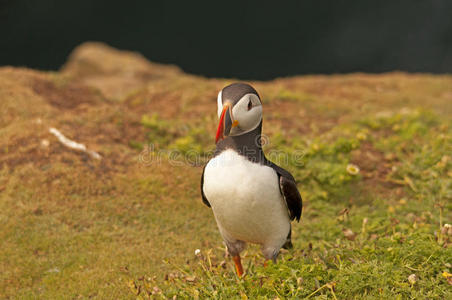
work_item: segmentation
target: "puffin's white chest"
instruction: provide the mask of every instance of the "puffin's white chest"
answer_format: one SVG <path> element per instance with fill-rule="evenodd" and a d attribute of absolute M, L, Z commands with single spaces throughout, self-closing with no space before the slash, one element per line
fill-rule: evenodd
<path fill-rule="evenodd" d="M 286 204 L 280 193 L 278 175 L 272 168 L 252 162 L 232 150 L 226 150 L 209 162 L 205 169 L 203 190 L 212 208 L 220 230 L 224 238 L 230 240 L 240 240 L 248 242 L 263 244 L 277 244 L 285 241 L 290 228 L 290 222 Z"/>

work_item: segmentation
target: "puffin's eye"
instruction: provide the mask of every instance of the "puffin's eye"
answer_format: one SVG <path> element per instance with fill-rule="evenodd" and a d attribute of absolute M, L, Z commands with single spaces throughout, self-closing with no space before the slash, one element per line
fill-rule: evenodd
<path fill-rule="evenodd" d="M 252 104 L 251 100 L 249 100 L 248 105 L 248 111 L 252 108 Z"/>

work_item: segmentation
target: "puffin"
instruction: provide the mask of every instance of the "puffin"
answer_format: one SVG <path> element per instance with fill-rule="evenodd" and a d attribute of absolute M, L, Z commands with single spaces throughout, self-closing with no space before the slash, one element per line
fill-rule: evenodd
<path fill-rule="evenodd" d="M 242 277 L 244 272 L 241 262 L 240 254 L 245 248 L 247 243 L 251 243 L 261 245 L 265 263 L 270 260 L 275 262 L 281 248 L 292 249 L 291 234 L 291 221 L 296 219 L 299 223 L 302 211 L 302 200 L 294 178 L 288 171 L 270 161 L 266 158 L 262 149 L 262 127 L 263 111 L 261 98 L 255 89 L 251 85 L 239 82 L 231 84 L 225 87 L 218 93 L 217 102 L 217 111 L 219 122 L 215 138 L 216 148 L 212 157 L 203 168 L 201 179 L 201 194 L 203 203 L 212 209 L 219 231 L 227 248 L 228 253 L 232 256 L 238 277 Z"/>

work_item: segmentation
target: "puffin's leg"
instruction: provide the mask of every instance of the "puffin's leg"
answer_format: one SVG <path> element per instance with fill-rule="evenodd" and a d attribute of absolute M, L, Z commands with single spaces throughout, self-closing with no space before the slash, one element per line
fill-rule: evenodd
<path fill-rule="evenodd" d="M 236 271 L 239 277 L 242 277 L 243 273 L 243 267 L 242 267 L 240 255 L 239 254 L 235 256 L 233 256 L 233 260 L 235 264 Z"/>
<path fill-rule="evenodd" d="M 236 241 L 232 242 L 225 240 L 226 245 L 228 250 L 228 252 L 233 258 L 233 260 L 235 264 L 236 272 L 240 278 L 243 274 L 243 268 L 241 263 L 240 252 L 244 250 L 246 246 L 245 242 L 238 240 L 234 240 Z"/>
<path fill-rule="evenodd" d="M 269 260 L 271 260 L 275 263 L 276 263 L 276 259 L 279 253 L 279 248 L 269 247 L 263 247 L 262 251 L 265 258 L 264 267 L 266 267 Z"/>

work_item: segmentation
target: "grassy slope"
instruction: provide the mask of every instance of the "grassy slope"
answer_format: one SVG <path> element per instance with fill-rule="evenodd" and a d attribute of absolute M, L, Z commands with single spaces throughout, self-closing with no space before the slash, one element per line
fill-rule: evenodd
<path fill-rule="evenodd" d="M 300 77 L 253 83 L 265 101 L 264 133 L 269 137 L 265 151 L 295 175 L 304 200 L 303 222 L 293 225 L 294 250 L 281 253 L 278 263 L 265 268 L 257 247 L 251 245 L 245 253 L 246 277 L 240 280 L 235 276 L 230 260 L 226 256 L 210 210 L 201 203 L 199 193 L 200 166 L 214 145 L 216 92 L 231 80 L 209 80 L 184 74 L 175 68 L 151 64 L 138 55 L 118 51 L 96 44 L 88 44 L 78 49 L 60 73 L 42 73 L 24 69 L 0 68 L 0 136 L 0 241 L 0 298 L 134 298 L 163 297 L 270 298 L 414 298 L 443 299 L 451 297 L 452 291 L 444 273 L 452 270 L 451 234 L 440 230 L 440 224 L 451 223 L 452 171 L 452 78 L 448 76 L 393 74 Z M 64 148 L 47 130 L 51 126 L 102 154 L 100 163 L 86 155 Z M 349 163 L 361 167 L 358 175 L 346 171 Z M 160 153 L 157 158 L 146 152 L 148 142 Z M 169 156 L 166 149 L 176 149 L 179 156 Z M 407 280 L 412 273 L 416 275 L 416 281 Z M 194 157 L 192 151 L 201 152 L 202 156 Z M 202 254 L 195 256 L 194 249 L 200 249 Z M 278 150 L 289 154 L 286 159 Z"/>

